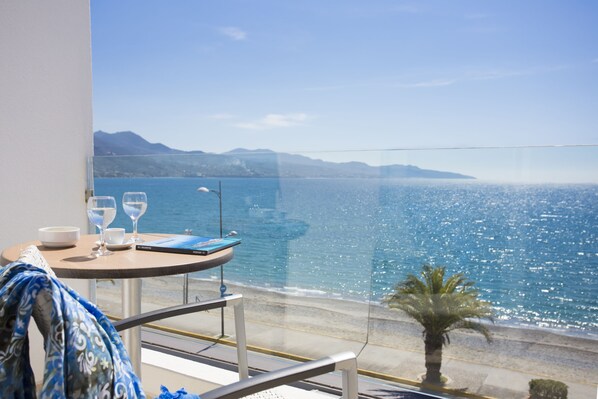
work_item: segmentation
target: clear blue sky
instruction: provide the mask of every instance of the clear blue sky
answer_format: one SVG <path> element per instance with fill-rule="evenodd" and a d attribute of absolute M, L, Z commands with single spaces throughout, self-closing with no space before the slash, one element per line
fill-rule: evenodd
<path fill-rule="evenodd" d="M 512 175 L 524 175 L 526 162 L 561 171 L 566 167 L 598 177 L 598 147 L 576 150 L 418 151 L 363 151 L 370 150 L 408 148 L 598 144 L 598 0 L 489 1 L 265 0 L 91 0 L 94 95 L 94 129 L 110 132 L 132 130 L 152 142 L 160 142 L 177 149 L 222 152 L 239 147 L 303 153 L 312 157 L 340 161 L 359 160 L 371 163 L 405 163 L 499 179 L 497 171 L 514 167 Z M 507 155 L 510 165 L 494 165 Z M 483 161 L 492 165 L 484 172 Z"/>

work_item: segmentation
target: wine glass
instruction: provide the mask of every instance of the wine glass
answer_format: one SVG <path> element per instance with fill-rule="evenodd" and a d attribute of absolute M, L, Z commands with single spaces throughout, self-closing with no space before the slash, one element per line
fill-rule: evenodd
<path fill-rule="evenodd" d="M 93 224 L 99 229 L 100 235 L 100 246 L 97 251 L 93 252 L 95 256 L 104 256 L 112 254 L 112 252 L 106 249 L 106 244 L 104 234 L 105 230 L 114 219 L 116 215 L 116 203 L 114 197 L 108 196 L 93 196 L 88 199 L 87 206 L 87 214 L 90 221 Z"/>
<path fill-rule="evenodd" d="M 137 229 L 137 224 L 138 220 L 145 212 L 147 208 L 147 197 L 145 192 L 125 192 L 123 195 L 122 201 L 124 212 L 132 219 L 133 227 L 133 235 L 131 239 L 134 242 L 142 242 L 143 240 L 138 236 Z"/>

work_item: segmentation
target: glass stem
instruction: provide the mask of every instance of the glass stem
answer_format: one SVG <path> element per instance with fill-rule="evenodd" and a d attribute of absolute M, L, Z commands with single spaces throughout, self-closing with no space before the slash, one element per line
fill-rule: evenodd
<path fill-rule="evenodd" d="M 133 219 L 133 239 L 137 239 L 138 235 L 137 230 L 137 219 Z"/>
<path fill-rule="evenodd" d="M 106 251 L 106 244 L 104 234 L 104 229 L 103 227 L 99 227 L 100 243 L 100 248 L 98 252 L 103 255 Z"/>

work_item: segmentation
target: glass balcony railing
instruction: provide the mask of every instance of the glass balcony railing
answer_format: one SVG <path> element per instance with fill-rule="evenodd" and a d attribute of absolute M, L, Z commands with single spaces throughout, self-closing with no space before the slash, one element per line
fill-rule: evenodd
<path fill-rule="evenodd" d="M 245 294 L 249 345 L 309 359 L 347 349 L 359 354 L 360 368 L 378 377 L 418 385 L 427 374 L 422 319 L 451 320 L 442 354 L 442 390 L 504 398 L 525 397 L 530 379 L 554 379 L 568 384 L 569 398 L 594 397 L 598 365 L 598 146 L 466 149 L 441 149 L 303 153 L 290 155 L 260 152 L 139 157 L 129 156 L 95 157 L 93 163 L 96 194 L 120 197 L 126 191 L 146 191 L 149 207 L 139 223 L 139 231 L 217 236 L 219 232 L 218 197 L 197 191 L 200 186 L 215 190 L 222 182 L 223 232 L 236 231 L 243 243 L 234 250 L 234 259 L 223 268 L 227 292 Z M 475 330 L 451 329 L 468 325 L 451 311 L 448 303 L 460 293 L 434 295 L 427 299 L 433 310 L 412 309 L 413 318 L 402 310 L 391 309 L 385 301 L 410 274 L 420 276 L 423 265 L 446 267 L 446 276 L 462 273 L 479 291 L 479 300 L 491 303 L 494 322 L 480 321 L 491 332 L 491 342 Z M 143 304 L 147 308 L 183 302 L 183 276 L 175 276 L 143 280 Z M 200 300 L 220 295 L 220 271 L 216 269 L 189 275 L 189 301 Z M 109 312 L 118 315 L 121 303 L 116 281 L 99 281 L 97 302 Z M 199 325 L 183 321 L 170 327 L 212 337 L 220 336 L 220 314 L 215 312 Z M 120 208 L 112 226 L 131 228 L 131 222 Z M 225 334 L 233 334 L 229 314 L 225 316 Z M 361 159 L 371 165 L 402 165 L 376 168 L 350 160 Z"/>

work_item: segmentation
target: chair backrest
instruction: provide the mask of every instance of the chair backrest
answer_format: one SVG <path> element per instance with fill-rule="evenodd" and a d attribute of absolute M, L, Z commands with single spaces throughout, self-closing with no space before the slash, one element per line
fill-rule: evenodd
<path fill-rule="evenodd" d="M 83 398 L 92 397 L 145 398 L 138 379 L 133 372 L 130 361 L 119 336 L 109 320 L 97 307 L 81 297 L 45 269 L 19 259 L 0 270 L 0 391 L 4 397 L 36 398 L 35 381 L 29 362 L 29 353 L 27 331 L 32 315 L 37 306 L 36 322 L 44 335 L 46 356 L 43 384 L 38 396 L 44 398 Z"/>
<path fill-rule="evenodd" d="M 35 300 L 32 311 L 32 316 L 44 340 L 44 348 L 47 343 L 48 337 L 50 336 L 51 324 L 52 294 L 47 290 L 40 290 Z M 21 252 L 18 261 L 23 263 L 36 266 L 44 270 L 49 276 L 57 277 L 45 259 L 36 246 L 30 245 Z"/>

